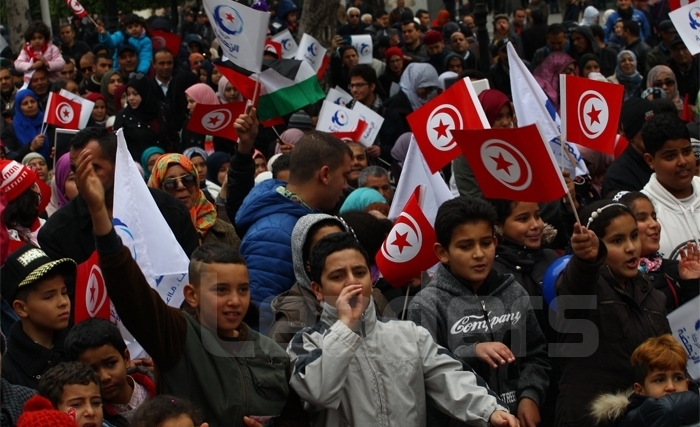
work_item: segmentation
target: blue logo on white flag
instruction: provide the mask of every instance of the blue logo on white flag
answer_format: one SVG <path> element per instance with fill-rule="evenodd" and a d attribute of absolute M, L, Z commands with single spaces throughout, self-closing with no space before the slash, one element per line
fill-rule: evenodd
<path fill-rule="evenodd" d="M 363 43 L 360 46 L 360 54 L 363 56 L 367 55 L 371 52 L 369 44 Z"/>
<path fill-rule="evenodd" d="M 700 8 L 696 7 L 695 7 L 690 10 L 689 15 L 689 24 L 692 29 L 696 30 L 700 29 Z"/>
<path fill-rule="evenodd" d="M 283 39 L 281 42 L 281 44 L 284 50 L 287 51 L 291 50 L 292 47 L 290 39 Z"/>
<path fill-rule="evenodd" d="M 138 255 L 134 244 L 135 240 L 133 233 L 129 229 L 127 224 L 126 224 L 118 218 L 114 217 L 112 221 L 116 232 L 123 238 L 131 239 L 128 241 L 124 241 L 123 244 L 129 248 L 132 254 L 133 259 L 137 261 Z"/>
<path fill-rule="evenodd" d="M 346 114 L 342 111 L 338 110 L 333 115 L 331 119 L 331 121 L 335 124 L 339 126 L 345 126 L 348 122 L 348 118 Z"/>
<path fill-rule="evenodd" d="M 314 42 L 309 45 L 307 51 L 313 56 L 317 56 L 318 52 L 318 48 L 316 43 Z"/>
<path fill-rule="evenodd" d="M 243 32 L 243 19 L 236 9 L 227 5 L 217 5 L 214 11 L 214 18 L 217 26 L 228 35 L 235 36 Z"/>

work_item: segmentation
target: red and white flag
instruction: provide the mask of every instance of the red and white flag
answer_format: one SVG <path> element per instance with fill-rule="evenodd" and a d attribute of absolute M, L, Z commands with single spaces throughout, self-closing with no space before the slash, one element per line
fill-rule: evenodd
<path fill-rule="evenodd" d="M 238 71 L 221 64 L 215 64 L 215 67 L 220 71 L 223 76 L 227 78 L 233 87 L 237 89 L 246 100 L 252 100 L 255 95 L 256 80 Z"/>
<path fill-rule="evenodd" d="M 67 129 L 78 130 L 79 128 L 82 105 L 58 93 L 50 92 L 47 104 L 46 113 L 44 117 L 44 123 L 52 124 L 60 128 Z"/>
<path fill-rule="evenodd" d="M 622 85 L 588 79 L 576 76 L 560 74 L 562 133 L 563 139 L 597 151 L 609 154 L 613 154 L 625 89 Z"/>
<path fill-rule="evenodd" d="M 154 52 L 159 49 L 164 48 L 168 49 L 176 58 L 178 56 L 182 38 L 178 35 L 162 30 L 149 30 L 153 48 Z"/>
<path fill-rule="evenodd" d="M 488 129 L 490 126 L 474 89 L 469 79 L 465 77 L 463 80 L 454 84 L 447 90 L 440 95 L 409 115 L 407 119 L 431 172 L 437 172 L 459 155 L 460 151 L 457 142 L 452 133 L 453 130 L 468 129 Z"/>
<path fill-rule="evenodd" d="M 271 39 L 267 39 L 265 42 L 264 51 L 267 52 L 271 52 L 278 56 L 277 57 L 278 59 L 282 59 L 283 49 L 281 43 L 278 42 Z"/>
<path fill-rule="evenodd" d="M 237 141 L 238 137 L 233 125 L 235 121 L 240 115 L 244 113 L 246 102 L 241 101 L 224 104 L 218 104 L 210 105 L 197 103 L 192 113 L 186 129 L 196 133 L 229 139 L 233 141 Z"/>
<path fill-rule="evenodd" d="M 675 11 L 675 10 L 692 3 L 692 1 L 686 0 L 669 0 L 668 3 L 670 11 Z"/>
<path fill-rule="evenodd" d="M 357 124 L 354 130 L 345 132 L 331 132 L 332 135 L 346 142 L 359 142 L 362 136 L 368 125 L 366 121 L 360 120 Z"/>
<path fill-rule="evenodd" d="M 88 15 L 87 11 L 85 10 L 78 0 L 64 0 L 67 5 L 71 10 L 78 18 L 82 18 Z"/>
<path fill-rule="evenodd" d="M 96 250 L 88 260 L 78 265 L 76 273 L 75 304 L 74 320 L 76 324 L 84 320 L 95 317 L 110 320 L 110 308 L 111 302 L 108 296 L 103 275 L 99 263 L 99 257 Z"/>
<path fill-rule="evenodd" d="M 421 202 L 425 196 L 426 190 L 425 186 L 417 186 L 414 191 L 376 255 L 375 259 L 377 266 L 384 277 L 393 287 L 401 287 L 434 265 L 439 261 L 433 249 L 436 240 L 434 228 L 424 213 Z"/>
<path fill-rule="evenodd" d="M 550 147 L 545 141 L 537 125 L 533 124 L 521 128 L 474 130 L 458 130 L 453 132 L 464 155 L 475 176 L 485 198 L 493 198 L 527 202 L 546 202 L 559 199 L 566 195 L 567 188 Z"/>

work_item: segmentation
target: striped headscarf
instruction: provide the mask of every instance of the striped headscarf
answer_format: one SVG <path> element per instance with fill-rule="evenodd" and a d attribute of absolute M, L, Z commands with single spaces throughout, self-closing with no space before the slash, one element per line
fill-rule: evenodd
<path fill-rule="evenodd" d="M 190 210 L 191 219 L 198 233 L 200 242 L 217 220 L 217 214 L 215 206 L 207 200 L 198 185 L 194 203 Z M 169 167 L 175 165 L 179 165 L 188 173 L 194 175 L 197 179 L 197 171 L 195 167 L 188 158 L 181 154 L 177 154 L 171 153 L 160 156 L 157 160 L 152 170 L 148 185 L 153 188 L 160 188 L 165 178 L 166 173 Z"/>

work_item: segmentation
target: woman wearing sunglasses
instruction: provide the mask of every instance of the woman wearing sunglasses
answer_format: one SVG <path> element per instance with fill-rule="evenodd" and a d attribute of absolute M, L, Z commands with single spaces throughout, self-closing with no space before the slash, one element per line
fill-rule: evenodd
<path fill-rule="evenodd" d="M 221 220 L 217 216 L 216 207 L 208 201 L 199 186 L 197 170 L 189 159 L 181 154 L 164 154 L 157 159 L 152 171 L 148 184 L 151 188 L 157 188 L 167 192 L 183 202 L 189 210 L 201 244 L 219 242 L 228 244 L 238 250 L 240 244 L 240 240 L 231 224 Z"/>
<path fill-rule="evenodd" d="M 683 107 L 683 100 L 681 99 L 677 85 L 676 78 L 673 72 L 669 67 L 663 65 L 659 65 L 652 68 L 647 75 L 647 88 L 657 88 L 661 89 L 666 93 L 666 97 L 672 100 L 680 112 Z"/>

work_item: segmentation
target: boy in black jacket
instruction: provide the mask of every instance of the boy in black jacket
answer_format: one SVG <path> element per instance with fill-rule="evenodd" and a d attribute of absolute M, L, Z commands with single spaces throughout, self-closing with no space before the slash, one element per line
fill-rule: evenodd
<path fill-rule="evenodd" d="M 483 200 L 470 197 L 460 197 L 446 202 L 439 208 L 435 222 L 436 239 L 435 250 L 441 263 L 431 281 L 412 301 L 409 307 L 409 319 L 428 329 L 437 343 L 446 347 L 465 363 L 472 367 L 508 405 L 512 413 L 517 413 L 521 424 L 527 426 L 539 424 L 540 419 L 540 407 L 544 400 L 549 381 L 550 366 L 547 360 L 546 340 L 538 324 L 527 293 L 509 274 L 501 275 L 492 270 L 497 239 L 494 234 L 495 210 Z"/>

